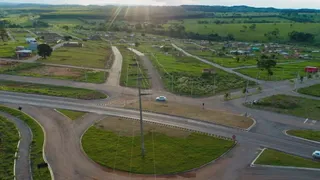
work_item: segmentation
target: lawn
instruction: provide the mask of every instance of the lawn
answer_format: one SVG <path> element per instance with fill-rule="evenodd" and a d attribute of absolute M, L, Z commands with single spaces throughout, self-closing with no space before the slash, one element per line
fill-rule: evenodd
<path fill-rule="evenodd" d="M 320 66 L 320 61 L 315 61 L 309 60 L 311 61 L 299 62 L 292 64 L 278 65 L 274 68 L 272 68 L 272 70 L 274 74 L 273 75 L 269 77 L 266 70 L 261 70 L 257 68 L 250 68 L 240 69 L 236 70 L 236 71 L 248 76 L 262 80 L 277 81 L 288 79 L 292 79 L 297 78 L 297 74 L 298 75 L 306 77 L 308 75 L 304 72 L 304 68 L 307 66 L 316 66 L 316 67 Z"/>
<path fill-rule="evenodd" d="M 137 80 L 138 74 L 140 73 L 144 76 L 142 77 L 147 77 L 147 73 L 143 66 L 142 62 L 140 61 L 138 56 L 137 56 L 132 52 L 128 50 L 125 46 L 118 46 L 119 50 L 121 53 L 123 58 L 122 69 L 121 73 L 120 84 L 121 86 L 132 87 L 138 87 Z M 151 84 L 150 81 L 146 80 L 142 80 L 141 83 L 141 87 L 145 89 L 146 89 L 150 88 Z M 137 62 L 139 63 L 139 67 L 137 66 L 131 66 L 128 64 L 136 64 Z"/>
<path fill-rule="evenodd" d="M 320 97 L 320 84 L 315 84 L 317 85 L 313 85 L 308 87 L 298 89 L 298 92 L 304 94 L 310 95 L 313 96 Z"/>
<path fill-rule="evenodd" d="M 135 173 L 144 174 L 164 174 L 175 173 L 184 171 L 199 167 L 217 158 L 233 146 L 234 142 L 196 133 L 192 133 L 187 131 L 145 123 L 144 135 L 146 154 L 144 158 L 141 157 L 140 143 L 139 122 L 114 117 L 114 118 L 109 117 L 90 128 L 84 135 L 82 139 L 82 143 L 84 150 L 91 159 L 103 166 L 113 169 Z"/>
<path fill-rule="evenodd" d="M 7 42 L 1 42 L 0 45 L 0 57 L 5 58 L 12 58 L 16 57 L 15 52 L 15 48 L 18 46 L 23 46 L 26 44 L 21 42 L 15 42 L 9 41 Z"/>
<path fill-rule="evenodd" d="M 191 57 L 185 56 L 180 52 L 169 46 L 171 48 L 166 55 L 160 48 L 154 47 L 150 44 L 149 44 L 139 46 L 140 51 L 149 53 L 149 58 L 160 73 L 165 86 L 167 90 L 176 94 L 182 95 L 195 96 L 195 97 L 212 95 L 218 92 L 228 91 L 232 89 L 238 89 L 244 87 L 246 82 L 243 78 L 234 75 L 213 67 L 207 64 L 203 63 L 198 60 Z M 203 69 L 213 69 L 213 74 L 206 74 L 202 73 Z M 250 86 L 255 83 L 250 82 Z"/>
<path fill-rule="evenodd" d="M 320 131 L 310 130 L 289 130 L 288 129 L 287 134 L 299 137 L 306 139 L 307 139 L 320 142 Z"/>
<path fill-rule="evenodd" d="M 5 91 L 18 92 L 30 94 L 35 94 L 44 95 L 55 96 L 72 98 L 88 100 L 97 99 L 103 99 L 107 97 L 107 95 L 101 92 L 93 90 L 78 88 L 67 87 L 63 86 L 45 85 L 20 82 L 8 81 L 0 80 L 0 91 Z"/>
<path fill-rule="evenodd" d="M 257 104 L 251 106 L 247 105 L 248 106 L 255 108 L 277 112 L 296 116 L 313 119 L 316 120 L 320 120 L 320 100 L 316 100 L 299 97 L 286 95 L 272 95 L 274 96 L 267 97 L 259 100 Z"/>
<path fill-rule="evenodd" d="M 0 60 L 0 73 L 5 74 L 15 75 L 22 76 L 41 77 L 45 77 L 57 79 L 70 80 L 75 81 L 92 83 L 96 83 L 100 84 L 105 82 L 108 75 L 108 72 L 89 70 L 62 67 L 52 66 L 43 65 L 39 63 L 29 63 L 7 62 L 1 62 Z"/>
<path fill-rule="evenodd" d="M 85 115 L 87 113 L 85 112 L 77 111 L 69 110 L 61 109 L 57 109 L 57 111 L 58 111 L 66 116 L 72 120 L 75 120 Z"/>
<path fill-rule="evenodd" d="M 72 65 L 81 67 L 104 68 L 108 68 L 112 65 L 112 61 L 110 57 L 112 53 L 111 49 L 107 42 L 97 41 L 91 41 L 86 42 L 83 42 L 83 47 L 62 47 L 57 49 L 53 52 L 51 56 L 46 59 L 40 59 L 37 61 L 49 63 L 60 64 Z"/>
<path fill-rule="evenodd" d="M 312 159 L 307 159 L 297 156 L 292 155 L 282 152 L 270 149 L 266 149 L 257 160 L 255 163 L 256 164 L 266 165 L 281 166 L 290 166 L 297 167 L 316 168 L 320 168 L 320 162 L 311 160 Z"/>
<path fill-rule="evenodd" d="M 5 177 L 5 179 L 13 179 L 14 177 L 13 171 L 14 165 L 15 153 L 17 150 L 17 146 L 19 139 L 19 135 L 14 123 L 1 116 L 0 117 L 0 148 L 0 162 L 1 160 L 0 167 L 0 177 Z"/>
<path fill-rule="evenodd" d="M 50 173 L 48 168 L 43 168 L 39 169 L 38 170 L 37 165 L 44 162 L 42 148 L 43 150 L 44 137 L 44 133 L 41 128 L 39 124 L 32 118 L 26 114 L 18 110 L 14 109 L 4 106 L 0 105 L 0 111 L 10 114 L 18 118 L 23 121 L 28 125 L 32 132 L 33 137 L 31 147 L 30 156 L 31 166 L 33 177 L 34 180 L 52 179 L 51 178 Z"/>
<path fill-rule="evenodd" d="M 196 106 L 192 106 L 184 104 L 180 104 L 173 101 L 163 102 L 157 102 L 144 99 L 142 104 L 143 110 L 150 111 L 158 113 L 163 113 L 172 115 L 179 116 L 206 121 L 232 127 L 243 128 L 245 129 L 250 127 L 253 123 L 252 119 L 246 117 L 217 110 L 202 109 L 202 105 Z M 133 102 L 128 104 L 124 107 L 128 108 L 139 109 L 139 102 Z"/>

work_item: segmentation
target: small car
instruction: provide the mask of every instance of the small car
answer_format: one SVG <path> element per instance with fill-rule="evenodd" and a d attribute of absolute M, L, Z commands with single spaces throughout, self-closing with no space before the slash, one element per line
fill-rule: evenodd
<path fill-rule="evenodd" d="M 165 96 L 160 96 L 156 98 L 156 101 L 160 101 L 164 102 L 168 100 L 167 99 Z"/>
<path fill-rule="evenodd" d="M 316 159 L 320 159 L 320 151 L 314 151 L 312 155 L 312 157 Z"/>

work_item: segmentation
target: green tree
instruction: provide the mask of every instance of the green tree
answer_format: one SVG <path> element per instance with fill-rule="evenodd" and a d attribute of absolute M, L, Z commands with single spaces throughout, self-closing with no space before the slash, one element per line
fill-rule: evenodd
<path fill-rule="evenodd" d="M 135 42 L 135 47 L 141 46 L 140 45 L 140 43 L 139 42 Z"/>
<path fill-rule="evenodd" d="M 254 31 L 256 28 L 256 24 L 252 24 L 249 28 Z"/>
<path fill-rule="evenodd" d="M 72 40 L 70 39 L 74 39 L 70 36 L 64 36 L 64 40 L 67 41 Z"/>
<path fill-rule="evenodd" d="M 53 50 L 49 45 L 45 44 L 40 44 L 40 46 L 39 44 L 37 48 L 38 50 L 38 55 L 44 58 L 49 57 L 47 56 L 51 56 Z"/>
<path fill-rule="evenodd" d="M 5 42 L 5 38 L 9 39 L 8 38 L 8 35 L 5 29 L 4 28 L 0 28 L 0 36 L 3 42 L 4 40 Z"/>
<path fill-rule="evenodd" d="M 65 29 L 67 32 L 69 30 L 69 26 L 66 25 L 61 28 Z"/>
<path fill-rule="evenodd" d="M 270 59 L 267 55 L 263 54 L 264 55 L 261 55 L 260 59 L 258 59 L 257 63 L 257 67 L 262 70 L 266 69 L 269 77 L 273 75 L 273 73 L 272 68 L 276 66 L 277 62 L 273 59 Z"/>

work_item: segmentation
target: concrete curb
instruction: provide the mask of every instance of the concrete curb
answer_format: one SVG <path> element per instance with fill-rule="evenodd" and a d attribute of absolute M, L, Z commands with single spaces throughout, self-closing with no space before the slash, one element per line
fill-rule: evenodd
<path fill-rule="evenodd" d="M 141 175 L 147 177 L 160 176 L 177 175 L 186 173 L 198 170 L 213 163 L 217 161 L 223 157 L 231 151 L 238 143 L 238 141 L 234 141 L 235 142 L 228 150 L 218 157 L 208 163 L 204 164 L 199 167 L 188 170 L 181 172 L 169 174 L 151 174 L 153 175 L 147 174 L 140 174 L 134 173 L 132 174 Z M 222 136 L 218 136 L 213 134 L 205 133 L 199 131 L 195 131 L 188 129 L 170 125 L 164 125 L 164 124 L 147 121 L 144 120 L 144 122 L 145 122 L 162 126 L 165 126 L 179 129 L 183 130 L 192 131 L 198 133 L 205 134 L 209 136 L 211 136 L 222 139 L 227 140 L 233 141 L 231 138 L 224 137 Z M 90 128 L 94 125 L 94 123 L 86 129 L 83 133 L 80 138 L 80 142 L 81 148 L 80 148 L 82 152 L 90 161 L 99 166 L 105 168 L 105 167 L 92 160 L 85 152 L 82 146 L 82 138 L 83 136 L 87 131 Z M 129 120 L 134 120 L 139 121 L 139 119 L 136 119 L 128 117 L 121 117 Z M 98 122 L 105 118 L 100 118 L 102 119 L 95 121 Z M 127 172 L 125 171 L 118 170 L 116 171 L 123 172 Z M 120 117 L 118 116 L 113 116 L 116 117 Z"/>
<path fill-rule="evenodd" d="M 292 135 L 286 134 L 288 133 L 286 132 L 290 130 L 285 130 L 282 132 L 287 136 L 298 139 L 306 141 L 313 143 L 315 143 L 320 144 L 320 142 L 307 139 L 299 137 Z"/>
<path fill-rule="evenodd" d="M 267 148 L 263 148 L 261 151 L 253 161 L 251 162 L 250 167 L 255 167 L 255 164 L 254 164 L 256 161 L 266 149 Z"/>
<path fill-rule="evenodd" d="M 255 128 L 256 123 L 257 123 L 255 119 L 254 118 L 250 118 L 253 120 L 253 124 L 248 128 L 247 127 L 246 131 L 250 131 L 254 126 Z"/>
<path fill-rule="evenodd" d="M 18 130 L 19 140 L 17 144 L 17 149 L 14 156 L 14 164 L 13 168 L 14 180 L 16 180 L 16 160 L 18 157 L 17 156 L 19 149 L 21 138 L 21 134 L 18 128 L 16 126 L 17 132 Z"/>
<path fill-rule="evenodd" d="M 63 116 L 72 121 L 75 121 L 71 119 L 67 116 L 56 109 L 53 110 Z M 87 113 L 88 112 L 84 112 L 85 114 L 78 118 L 77 119 L 83 118 Z M 68 110 L 71 111 L 76 111 L 74 110 Z M 76 120 L 76 119 L 75 118 L 75 120 Z"/>

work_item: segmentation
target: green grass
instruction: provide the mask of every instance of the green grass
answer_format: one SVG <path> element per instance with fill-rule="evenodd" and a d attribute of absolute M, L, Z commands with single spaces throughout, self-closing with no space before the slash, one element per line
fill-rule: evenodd
<path fill-rule="evenodd" d="M 28 125 L 31 130 L 33 135 L 32 139 L 30 155 L 31 165 L 32 170 L 33 178 L 35 180 L 51 179 L 50 173 L 48 168 L 43 168 L 39 169 L 38 170 L 37 165 L 44 162 L 42 148 L 43 148 L 44 138 L 44 133 L 41 128 L 39 124 L 32 118 L 26 114 L 18 110 L 14 109 L 4 106 L 0 105 L 0 111 L 7 113 L 18 118 L 23 121 Z"/>
<path fill-rule="evenodd" d="M 287 134 L 299 137 L 306 139 L 307 139 L 320 142 L 320 131 L 310 130 L 289 130 L 288 129 Z"/>
<path fill-rule="evenodd" d="M 49 23 L 47 24 L 62 25 L 69 25 L 67 26 L 81 25 L 84 23 L 78 19 L 62 18 L 59 19 L 42 19 L 40 20 Z"/>
<path fill-rule="evenodd" d="M 51 56 L 46 59 L 39 59 L 40 62 L 52 63 L 57 64 L 62 64 L 87 67 L 98 68 L 103 68 L 107 67 L 108 61 L 110 61 L 110 55 L 112 54 L 111 49 L 107 43 L 107 42 L 98 41 L 92 42 L 87 41 L 89 42 L 84 42 L 84 47 L 62 47 L 57 49 L 53 52 Z"/>
<path fill-rule="evenodd" d="M 154 161 L 155 159 L 156 174 L 164 174 L 180 172 L 199 167 L 215 159 L 232 147 L 233 142 L 195 133 L 193 133 L 184 138 L 168 136 L 164 134 L 155 132 L 147 132 L 144 136 L 145 141 L 146 155 L 144 159 L 141 157 L 140 144 L 140 136 L 118 136 L 118 134 L 111 131 L 104 130 L 97 127 L 93 126 L 83 135 L 82 143 L 84 150 L 91 159 L 103 166 L 129 172 L 143 174 L 154 174 Z"/>
<path fill-rule="evenodd" d="M 26 46 L 28 45 L 24 42 L 26 41 L 24 40 L 28 37 L 34 37 L 33 35 L 28 32 L 21 29 L 17 29 L 15 30 L 11 29 L 10 31 L 12 36 L 14 37 L 16 41 L 21 42 L 25 43 L 25 47 Z"/>
<path fill-rule="evenodd" d="M 142 73 L 143 77 L 145 77 L 147 76 L 147 72 L 146 71 L 142 65 L 141 61 L 140 61 L 138 56 L 136 56 L 133 52 L 129 51 L 126 47 L 122 46 L 118 46 L 119 50 L 121 53 L 123 58 L 122 69 L 121 73 L 120 84 L 121 86 L 132 87 L 137 87 L 137 81 L 138 73 Z M 145 89 L 147 89 L 151 87 L 151 85 L 150 81 L 146 80 L 143 80 L 141 84 L 141 87 Z M 138 60 L 140 67 L 139 69 L 138 66 L 131 66 L 128 64 L 135 64 Z M 127 78 L 128 76 L 128 80 Z"/>
<path fill-rule="evenodd" d="M 34 94 L 44 95 L 55 96 L 73 98 L 88 100 L 97 99 L 102 99 L 107 97 L 107 95 L 101 92 L 93 90 L 78 88 L 76 88 L 61 86 L 45 85 L 28 83 L 9 81 L 5 81 L 1 80 L 0 83 L 0 90 L 3 91 L 19 92 L 23 93 Z"/>
<path fill-rule="evenodd" d="M 57 109 L 57 111 L 58 111 L 71 119 L 71 120 L 75 120 L 85 115 L 86 113 L 87 112 L 76 111 L 61 109 Z"/>
<path fill-rule="evenodd" d="M 0 167 L 0 175 L 1 179 L 6 180 L 12 179 L 14 178 L 13 169 L 14 165 L 15 153 L 17 150 L 17 144 L 19 140 L 19 137 L 18 132 L 14 124 L 7 119 L 1 116 L 0 117 L 0 162 L 1 160 Z"/>
<path fill-rule="evenodd" d="M 304 94 L 310 95 L 313 96 L 320 97 L 320 84 L 315 84 L 317 85 L 313 85 L 308 87 L 298 89 L 298 92 Z"/>
<path fill-rule="evenodd" d="M 305 77 L 308 75 L 304 72 L 304 68 L 307 66 L 316 66 L 316 67 L 320 66 L 320 61 L 313 61 L 309 60 L 311 61 L 299 62 L 292 64 L 278 65 L 274 68 L 272 70 L 274 74 L 270 77 L 268 75 L 266 70 L 261 70 L 257 68 L 248 68 L 240 69 L 236 70 L 236 71 L 248 76 L 262 80 L 268 80 L 277 81 L 297 78 L 297 74 L 298 74 Z"/>
<path fill-rule="evenodd" d="M 2 42 L 1 40 L 0 47 L 0 57 L 5 58 L 11 58 L 15 57 L 15 48 L 18 46 L 25 46 L 25 44 L 20 42 L 10 42 L 12 41 Z"/>
<path fill-rule="evenodd" d="M 320 162 L 314 161 L 310 159 L 307 159 L 300 157 L 292 155 L 278 151 L 270 149 L 266 149 L 257 160 L 255 163 L 256 164 L 268 165 L 279 166 L 290 166 L 297 167 L 316 168 L 320 168 Z"/>
<path fill-rule="evenodd" d="M 255 105 L 250 106 L 250 107 L 262 109 L 292 115 L 316 120 L 320 120 L 320 100 L 316 100 L 299 97 L 286 95 L 275 95 L 273 96 L 267 97 L 259 100 L 259 102 Z"/>
<path fill-rule="evenodd" d="M 150 52 L 154 54 L 147 55 L 153 64 L 159 71 L 165 86 L 167 90 L 181 95 L 196 96 L 206 96 L 214 94 L 214 90 L 215 88 L 215 93 L 219 92 L 228 91 L 232 89 L 236 89 L 244 87 L 246 82 L 243 78 L 234 75 L 213 67 L 207 64 L 203 63 L 198 60 L 191 57 L 185 56 L 184 57 L 182 53 L 172 49 L 170 50 L 168 55 L 164 54 L 161 50 L 154 48 L 150 45 L 142 45 L 138 48 L 143 52 Z M 202 70 L 207 68 L 215 70 L 216 74 L 206 75 L 208 76 L 203 75 Z M 250 86 L 255 83 L 250 82 Z"/>

